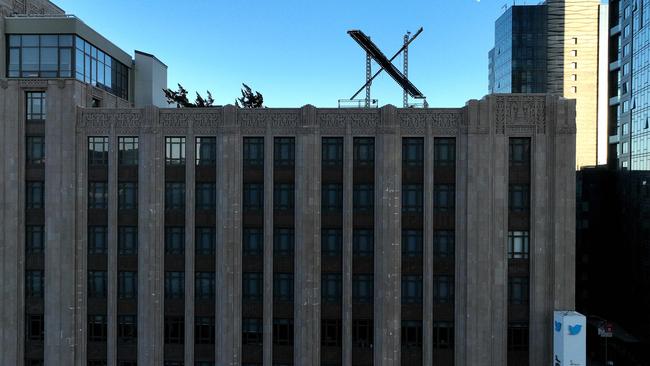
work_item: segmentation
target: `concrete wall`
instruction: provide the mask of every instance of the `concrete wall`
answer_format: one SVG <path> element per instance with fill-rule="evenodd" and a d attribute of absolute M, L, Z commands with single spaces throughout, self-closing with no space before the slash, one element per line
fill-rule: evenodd
<path fill-rule="evenodd" d="M 150 108 L 72 108 L 84 104 L 92 91 L 76 81 L 25 82 L 0 80 L 0 140 L 5 158 L 0 159 L 0 173 L 7 178 L 0 183 L 0 212 L 1 234 L 0 290 L 19 299 L 0 303 L 0 356 L 3 364 L 22 365 L 22 300 L 23 279 L 22 260 L 24 193 L 23 99 L 25 90 L 46 90 L 52 109 L 47 121 L 46 208 L 47 241 L 46 264 L 46 365 L 86 365 L 86 310 L 86 174 L 87 136 L 106 135 L 113 143 L 119 135 L 140 137 L 139 186 L 139 194 L 138 365 L 160 366 L 163 359 L 164 148 L 164 136 L 217 136 L 217 252 L 216 356 L 219 365 L 241 365 L 241 136 L 266 136 L 265 235 L 272 243 L 272 137 L 296 135 L 296 199 L 295 316 L 294 364 L 320 365 L 320 136 L 344 136 L 346 156 L 344 178 L 344 213 L 351 218 L 351 136 L 375 136 L 377 151 L 376 175 L 375 336 L 374 361 L 376 365 L 400 365 L 401 136 L 424 136 L 430 153 L 433 136 L 455 136 L 457 140 L 455 365 L 504 365 L 506 361 L 507 293 L 506 272 L 508 137 L 529 136 L 533 142 L 531 218 L 531 365 L 548 364 L 551 356 L 551 314 L 554 309 L 572 309 L 574 299 L 574 201 L 575 102 L 544 95 L 496 95 L 472 101 L 460 109 L 400 109 L 390 106 L 372 110 L 318 109 L 314 108 L 245 110 L 232 107 L 187 110 Z M 271 320 L 273 255 L 265 254 L 264 359 L 270 365 L 272 358 Z M 351 365 L 350 313 L 351 261 L 344 259 L 343 308 L 344 332 L 343 365 Z M 186 330 L 190 332 L 194 297 L 186 296 Z M 424 315 L 425 348 L 431 348 L 431 317 Z M 187 227 L 192 228 L 193 192 L 187 191 Z M 109 329 L 116 327 L 116 307 L 109 302 Z M 350 251 L 351 229 L 344 224 L 344 251 Z M 114 364 L 116 355 L 109 341 L 109 364 Z M 424 299 L 431 299 L 432 286 L 424 285 Z M 433 160 L 429 155 L 424 172 L 432 172 Z M 113 149 L 108 168 L 114 167 L 116 155 Z M 431 263 L 431 251 L 425 252 L 424 263 Z M 187 258 L 185 271 L 192 271 L 192 260 Z M 436 177 L 427 177 L 424 183 L 432 185 Z M 109 279 L 116 274 L 114 266 L 109 269 Z M 190 351 L 184 361 L 193 361 Z M 188 188 L 194 179 L 187 175 Z"/>
<path fill-rule="evenodd" d="M 167 66 L 157 59 L 155 56 L 138 51 L 135 52 L 134 76 L 132 80 L 134 91 L 134 105 L 137 107 L 144 107 L 149 105 L 153 105 L 162 108 L 169 107 L 163 92 L 167 87 Z"/>

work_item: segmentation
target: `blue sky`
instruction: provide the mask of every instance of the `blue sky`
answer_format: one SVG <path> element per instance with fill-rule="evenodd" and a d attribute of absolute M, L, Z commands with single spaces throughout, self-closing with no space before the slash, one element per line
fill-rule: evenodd
<path fill-rule="evenodd" d="M 340 98 L 349 98 L 365 81 L 365 57 L 363 51 L 345 32 L 350 29 L 361 29 L 390 57 L 402 44 L 405 31 L 416 31 L 421 25 L 425 30 L 411 46 L 409 56 L 409 79 L 426 95 L 431 106 L 455 107 L 464 105 L 466 100 L 481 97 L 487 93 L 487 54 L 493 43 L 494 21 L 503 11 L 508 0 L 427 0 L 394 1 L 374 0 L 251 0 L 247 1 L 187 0 L 52 0 L 69 13 L 74 14 L 131 55 L 135 49 L 154 54 L 168 65 L 168 84 L 173 87 L 179 82 L 191 91 L 211 91 L 217 104 L 233 103 L 243 81 L 262 93 L 268 107 L 298 107 L 308 103 L 320 107 L 334 107 Z M 379 100 L 380 105 L 388 104 L 401 105 L 402 91 L 390 77 L 383 73 L 373 82 L 372 97 Z M 401 70 L 401 56 L 394 61 Z"/>

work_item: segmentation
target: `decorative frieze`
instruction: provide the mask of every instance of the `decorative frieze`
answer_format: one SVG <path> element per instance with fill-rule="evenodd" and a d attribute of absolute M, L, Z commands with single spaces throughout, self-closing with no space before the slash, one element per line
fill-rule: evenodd
<path fill-rule="evenodd" d="M 544 95 L 536 96 L 517 96 L 509 95 L 507 96 L 497 96 L 494 103 L 495 117 L 495 133 L 505 135 L 506 131 L 514 133 L 528 132 L 542 134 L 546 132 L 546 98 Z"/>

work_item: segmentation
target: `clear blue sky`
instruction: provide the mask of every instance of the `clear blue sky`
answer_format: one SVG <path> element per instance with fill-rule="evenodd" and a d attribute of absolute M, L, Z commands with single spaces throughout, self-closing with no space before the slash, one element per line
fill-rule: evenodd
<path fill-rule="evenodd" d="M 349 98 L 365 81 L 365 57 L 363 51 L 345 32 L 350 29 L 362 29 L 390 57 L 402 44 L 405 31 L 416 31 L 421 25 L 425 30 L 411 46 L 409 56 L 409 79 L 426 95 L 431 106 L 455 107 L 464 105 L 466 100 L 481 97 L 487 93 L 488 68 L 487 54 L 493 43 L 494 23 L 509 0 L 421 0 L 399 1 L 369 0 L 252 0 L 246 1 L 226 0 L 52 0 L 69 13 L 74 14 L 131 55 L 135 49 L 154 54 L 168 65 L 168 84 L 173 87 L 179 82 L 191 91 L 211 90 L 217 104 L 233 103 L 243 81 L 263 93 L 268 107 L 298 107 L 308 103 L 320 107 L 336 106 L 338 98 Z M 383 73 L 373 82 L 372 97 L 379 99 L 380 105 L 388 104 L 401 105 L 402 92 L 390 77 Z M 401 57 L 394 61 L 401 70 Z"/>

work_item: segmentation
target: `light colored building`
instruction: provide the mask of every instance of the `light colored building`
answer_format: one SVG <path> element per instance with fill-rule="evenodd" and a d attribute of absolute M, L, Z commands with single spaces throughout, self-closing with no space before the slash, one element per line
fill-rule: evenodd
<path fill-rule="evenodd" d="M 577 129 L 576 168 L 606 163 L 607 153 L 608 73 L 609 66 L 607 62 L 609 32 L 607 6 L 598 0 L 548 0 L 539 5 L 519 5 L 510 7 L 495 23 L 495 47 L 490 53 L 490 93 L 515 93 L 540 92 L 559 95 L 576 100 L 576 121 Z"/>
<path fill-rule="evenodd" d="M 463 108 L 402 109 L 391 106 L 362 109 L 275 108 L 239 109 L 233 106 L 183 109 L 157 107 L 166 67 L 151 55 L 136 51 L 135 60 L 73 16 L 50 15 L 2 17 L 4 63 L 0 80 L 0 289 L 5 296 L 0 302 L 0 364 L 21 366 L 336 365 L 547 365 L 552 361 L 552 311 L 574 307 L 575 175 L 575 101 L 544 94 L 502 94 L 469 101 Z"/>

